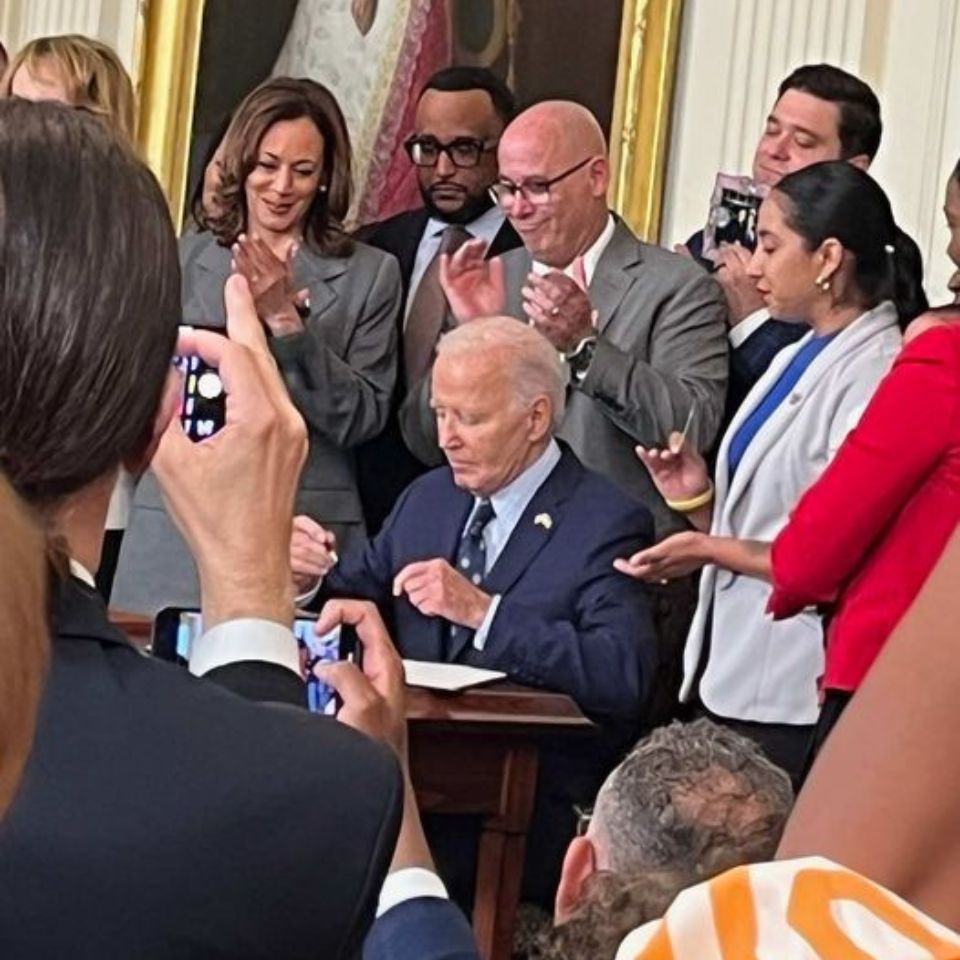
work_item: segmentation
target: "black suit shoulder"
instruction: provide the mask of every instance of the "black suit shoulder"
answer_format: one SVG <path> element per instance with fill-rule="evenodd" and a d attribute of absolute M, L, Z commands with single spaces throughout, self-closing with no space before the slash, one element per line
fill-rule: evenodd
<path fill-rule="evenodd" d="M 83 958 L 126 956 L 155 960 L 171 956 L 311 958 L 319 955 L 350 956 L 369 925 L 396 835 L 402 791 L 398 767 L 388 751 L 332 720 L 286 705 L 251 703 L 176 666 L 147 659 L 105 630 L 83 633 L 82 626 L 57 633 L 35 744 L 22 789 L 0 833 L 0 931 L 5 959 L 61 955 Z"/>

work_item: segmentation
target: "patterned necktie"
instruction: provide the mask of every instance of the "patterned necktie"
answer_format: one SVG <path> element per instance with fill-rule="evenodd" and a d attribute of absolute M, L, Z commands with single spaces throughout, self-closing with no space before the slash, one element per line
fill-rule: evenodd
<path fill-rule="evenodd" d="M 483 535 L 486 528 L 496 515 L 494 509 L 489 499 L 482 499 L 475 507 L 467 527 L 460 540 L 455 562 L 456 570 L 476 586 L 480 586 L 484 580 L 486 568 L 485 545 Z M 445 659 L 450 661 L 459 647 L 459 642 L 474 631 L 462 625 L 450 624 Z"/>
<path fill-rule="evenodd" d="M 418 383 L 429 371 L 436 345 L 443 327 L 448 308 L 447 301 L 440 284 L 440 271 L 441 253 L 451 254 L 471 238 L 471 234 L 461 226 L 451 225 L 443 230 L 437 253 L 427 267 L 415 292 L 407 318 L 403 336 L 404 370 L 408 387 Z"/>

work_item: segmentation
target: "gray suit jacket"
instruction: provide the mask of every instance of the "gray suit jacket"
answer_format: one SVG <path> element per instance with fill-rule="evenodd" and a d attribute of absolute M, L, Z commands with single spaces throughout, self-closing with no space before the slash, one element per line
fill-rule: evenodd
<path fill-rule="evenodd" d="M 343 258 L 322 257 L 302 246 L 293 266 L 297 288 L 309 288 L 310 312 L 304 332 L 268 341 L 293 401 L 305 419 L 309 433 L 309 453 L 300 481 L 297 508 L 336 532 L 341 541 L 364 536 L 364 527 L 352 447 L 379 434 L 386 422 L 397 370 L 397 315 L 401 298 L 399 269 L 394 257 L 358 242 L 350 256 Z M 138 488 L 120 556 L 111 602 L 118 607 L 151 613 L 165 605 L 192 605 L 199 596 L 191 555 L 165 511 L 155 479 L 148 473 Z M 180 241 L 183 323 L 224 328 L 223 286 L 230 273 L 230 249 L 218 245 L 211 233 L 185 235 Z"/>
<path fill-rule="evenodd" d="M 725 301 L 718 283 L 690 260 L 642 242 L 618 219 L 614 234 L 599 260 L 588 291 L 598 315 L 599 341 L 584 382 L 569 391 L 566 413 L 560 433 L 585 465 L 605 475 L 653 511 L 658 537 L 685 528 L 685 521 L 668 509 L 633 450 L 637 444 L 663 446 L 671 431 L 682 429 L 693 401 L 697 410 L 688 436 L 701 452 L 713 446 L 722 419 L 728 372 L 728 350 Z M 429 406 L 429 383 L 427 379 L 411 391 L 401 411 L 401 426 L 410 449 L 427 462 L 438 462 L 435 421 Z M 523 319 L 521 289 L 533 263 L 530 254 L 523 248 L 503 254 L 508 314 Z"/>

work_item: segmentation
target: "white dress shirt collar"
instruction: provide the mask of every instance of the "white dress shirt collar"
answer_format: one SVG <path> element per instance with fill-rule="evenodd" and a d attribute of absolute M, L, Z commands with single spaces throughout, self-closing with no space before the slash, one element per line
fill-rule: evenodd
<path fill-rule="evenodd" d="M 730 328 L 728 335 L 729 343 L 733 349 L 737 349 L 771 317 L 768 308 L 763 307 L 750 314 L 737 324 Z"/>
<path fill-rule="evenodd" d="M 612 239 L 615 229 L 616 223 L 612 215 L 608 214 L 607 222 L 603 230 L 595 241 L 582 255 L 585 280 L 588 287 L 592 281 L 593 275 L 600 258 Z M 532 271 L 536 274 L 541 276 L 551 272 L 554 268 L 535 260 L 532 264 Z M 573 277 L 573 264 L 571 263 L 564 268 L 562 272 L 568 276 Z"/>
<path fill-rule="evenodd" d="M 494 205 L 472 221 L 462 226 L 476 239 L 481 239 L 491 244 L 505 221 L 505 214 L 499 206 Z M 434 239 L 439 246 L 440 236 L 445 229 L 451 225 L 450 223 L 435 217 L 430 217 L 425 227 L 421 244 L 429 239 Z"/>
<path fill-rule="evenodd" d="M 95 578 L 85 566 L 73 558 L 69 558 L 69 567 L 71 575 L 93 589 L 96 589 Z"/>

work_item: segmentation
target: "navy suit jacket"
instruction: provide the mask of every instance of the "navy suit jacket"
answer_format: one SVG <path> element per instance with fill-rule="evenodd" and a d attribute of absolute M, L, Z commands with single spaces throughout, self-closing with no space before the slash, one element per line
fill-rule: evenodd
<path fill-rule="evenodd" d="M 3 960 L 34 960 L 39 957 L 223 960 L 354 958 L 373 918 L 376 900 L 394 848 L 402 797 L 402 779 L 391 752 L 337 722 L 286 705 L 304 704 L 303 682 L 283 668 L 252 661 L 219 668 L 203 681 L 184 669 L 140 655 L 108 621 L 102 598 L 83 583 L 70 578 L 54 594 L 52 653 L 33 749 L 19 793 L 0 827 L 0 950 Z M 250 703 L 230 691 L 280 704 Z"/>
<path fill-rule="evenodd" d="M 484 583 L 484 590 L 502 597 L 482 651 L 473 650 L 468 631 L 461 631 L 465 642 L 447 658 L 506 672 L 516 682 L 565 692 L 596 720 L 639 721 L 655 668 L 655 642 L 645 586 L 613 569 L 611 562 L 653 542 L 653 522 L 649 511 L 600 475 L 586 469 L 566 447 L 559 462 L 531 500 Z M 404 657 L 435 662 L 445 658 L 444 640 L 449 622 L 421 614 L 405 597 L 392 598 L 392 578 L 411 562 L 438 558 L 453 559 L 474 498 L 455 486 L 449 467 L 441 467 L 419 478 L 404 492 L 380 534 L 364 547 L 348 550 L 325 584 L 332 593 L 365 597 L 381 604 L 392 603 L 396 642 Z"/>
<path fill-rule="evenodd" d="M 378 918 L 364 943 L 363 960 L 479 960 L 479 953 L 470 927 L 462 912 L 451 901 L 425 897 L 402 902 Z"/>

